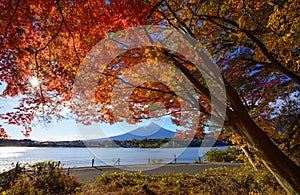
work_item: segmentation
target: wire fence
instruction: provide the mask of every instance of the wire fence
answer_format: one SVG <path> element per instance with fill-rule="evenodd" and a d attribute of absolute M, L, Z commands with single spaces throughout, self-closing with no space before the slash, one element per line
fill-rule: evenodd
<path fill-rule="evenodd" d="M 174 158 L 146 158 L 142 159 L 128 158 L 113 158 L 101 159 L 95 158 L 87 159 L 77 159 L 59 160 L 60 163 L 63 168 L 87 167 L 94 166 L 106 166 L 127 165 L 141 164 L 172 163 L 193 163 L 198 159 L 182 158 L 174 156 Z M 37 162 L 42 162 L 48 160 L 39 160 L 41 161 L 29 162 L 24 162 L 20 161 L 16 162 L 8 161 L 4 161 L 0 162 L 0 172 L 3 172 L 8 170 L 14 168 L 16 163 L 19 163 L 20 165 L 29 164 L 33 164 Z M 199 158 L 198 162 L 199 162 L 203 160 Z"/>
<path fill-rule="evenodd" d="M 0 172 L 7 170 L 12 169 L 17 162 L 21 164 L 32 164 L 39 162 L 47 161 L 51 160 L 56 162 L 60 161 L 63 168 L 84 167 L 92 166 L 92 159 L 94 159 L 93 166 L 103 166 L 126 165 L 143 164 L 164 163 L 188 163 L 201 162 L 204 157 L 204 153 L 209 150 L 204 148 L 200 152 L 199 148 L 195 148 L 179 149 L 181 148 L 155 150 L 137 149 L 124 150 L 105 148 L 94 149 L 90 152 L 85 148 L 57 148 L 13 147 L 8 148 L 3 146 L 0 150 Z"/>

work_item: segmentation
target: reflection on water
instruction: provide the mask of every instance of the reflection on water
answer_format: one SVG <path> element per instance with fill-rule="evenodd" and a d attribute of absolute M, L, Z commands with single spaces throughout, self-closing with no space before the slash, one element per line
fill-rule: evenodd
<path fill-rule="evenodd" d="M 26 163 L 26 161 L 21 160 L 26 158 L 23 157 L 26 156 L 27 152 L 36 148 L 32 147 L 0 147 L 0 172 L 6 171 L 7 170 L 13 168 L 15 163 L 17 162 L 21 162 Z M 32 162 L 31 160 L 30 162 Z"/>
<path fill-rule="evenodd" d="M 42 147 L 0 147 L 0 173 L 13 167 L 12 163 L 31 163 L 49 160 L 60 161 L 64 168 L 73 167 L 91 166 L 91 160 L 95 157 L 95 166 L 112 165 L 115 163 L 116 159 L 120 159 L 121 165 L 138 164 L 147 164 L 149 159 L 163 159 L 164 163 L 173 161 L 175 153 L 177 156 L 177 162 L 192 162 L 200 157 L 204 155 L 204 153 L 211 149 L 206 147 L 196 148 L 158 148 L 154 149 L 130 148 L 94 148 L 90 149 L 84 148 L 78 148 L 64 147 L 60 148 Z M 227 147 L 219 147 L 219 149 L 224 149 Z"/>
<path fill-rule="evenodd" d="M 1 159 L 13 158 L 23 155 L 26 151 L 34 149 L 35 148 L 25 147 L 1 147 L 0 150 L 0 159 L 3 160 Z"/>

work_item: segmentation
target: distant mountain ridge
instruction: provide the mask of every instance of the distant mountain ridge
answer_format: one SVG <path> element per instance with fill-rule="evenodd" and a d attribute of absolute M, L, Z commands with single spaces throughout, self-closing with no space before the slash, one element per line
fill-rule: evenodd
<path fill-rule="evenodd" d="M 176 132 L 166 129 L 155 123 L 150 123 L 148 124 L 137 128 L 133 130 L 120 135 L 103 138 L 83 140 L 69 141 L 33 141 L 29 139 L 17 140 L 0 140 L 0 146 L 23 146 L 46 147 L 97 147 L 112 148 L 116 147 L 131 148 L 159 148 L 163 143 L 167 147 L 209 147 L 213 145 L 216 146 L 227 146 L 233 144 L 230 142 L 219 140 L 214 137 L 213 133 L 208 133 L 204 135 L 206 136 L 205 140 L 196 137 L 192 140 L 176 138 L 172 141 L 164 139 L 171 139 L 176 136 Z"/>
<path fill-rule="evenodd" d="M 156 139 L 172 138 L 175 136 L 176 132 L 169 130 L 166 129 L 162 127 L 155 123 L 149 123 L 149 124 L 137 128 L 131 131 L 120 135 L 104 138 L 95 139 L 91 140 L 87 140 L 84 142 L 93 141 L 97 141 L 116 140 L 122 141 L 129 140 L 133 140 Z"/>

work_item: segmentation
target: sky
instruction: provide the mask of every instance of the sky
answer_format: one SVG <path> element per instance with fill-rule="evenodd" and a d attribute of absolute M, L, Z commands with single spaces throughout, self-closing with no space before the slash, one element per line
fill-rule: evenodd
<path fill-rule="evenodd" d="M 113 136 L 122 134 L 139 127 L 140 126 L 146 125 L 151 122 L 154 122 L 162 126 L 167 129 L 174 131 L 176 130 L 176 126 L 172 124 L 170 118 L 164 117 L 159 120 L 155 119 L 145 121 L 134 125 L 130 125 L 125 123 L 118 123 L 111 125 L 103 123 L 93 124 L 88 126 L 75 123 L 75 120 L 63 120 L 58 122 L 54 122 L 46 126 L 43 124 L 39 124 L 33 127 L 33 130 L 28 138 L 29 139 L 43 141 L 52 141 L 67 140 L 65 141 L 73 140 L 77 140 L 101 138 Z M 11 139 L 27 139 L 21 132 L 21 127 L 13 125 L 4 125 L 7 132 Z"/>
<path fill-rule="evenodd" d="M 29 139 L 41 141 L 53 141 L 66 140 L 64 141 L 90 139 L 103 138 L 123 134 L 128 132 L 141 126 L 147 125 L 148 123 L 153 122 L 163 127 L 172 131 L 176 131 L 179 127 L 173 124 L 169 116 L 156 119 L 145 120 L 142 122 L 134 125 L 130 125 L 126 123 L 118 123 L 111 125 L 104 123 L 93 124 L 89 126 L 84 125 L 76 123 L 75 119 L 63 120 L 57 122 L 53 122 L 49 124 L 38 124 L 36 120 L 32 126 L 33 130 L 28 138 L 24 136 L 21 131 L 22 127 L 14 125 L 9 125 L 0 120 L 0 124 L 2 124 L 8 134 L 10 139 Z M 8 111 L 13 111 L 14 107 L 18 106 L 18 98 L 0 98 L 0 113 L 5 113 Z M 284 104 L 283 100 L 280 99 L 272 106 L 279 107 Z M 300 93 L 294 93 L 290 95 L 291 100 L 297 99 Z M 0 95 L 4 89 L 5 85 L 0 85 Z"/>
<path fill-rule="evenodd" d="M 41 141 L 56 141 L 63 140 L 67 141 L 72 140 L 77 140 L 101 138 L 113 136 L 122 134 L 137 128 L 141 126 L 147 125 L 148 123 L 153 122 L 165 128 L 171 130 L 175 132 L 178 127 L 172 124 L 170 117 L 162 117 L 158 119 L 143 120 L 143 122 L 132 125 L 125 123 L 118 123 L 111 125 L 104 123 L 93 124 L 89 126 L 82 125 L 76 123 L 75 119 L 62 120 L 57 122 L 53 122 L 45 125 L 44 123 L 39 124 L 35 121 L 33 122 L 32 129 L 33 129 L 29 137 L 25 137 L 21 132 L 22 128 L 21 126 L 4 124 L 4 121 L 0 121 L 0 122 L 4 127 L 8 135 L 10 136 L 9 139 L 29 139 Z M 4 113 L 8 111 L 13 111 L 14 107 L 18 106 L 18 98 L 0 98 L 0 113 Z M 0 92 L 4 91 L 4 85 L 0 85 Z"/>

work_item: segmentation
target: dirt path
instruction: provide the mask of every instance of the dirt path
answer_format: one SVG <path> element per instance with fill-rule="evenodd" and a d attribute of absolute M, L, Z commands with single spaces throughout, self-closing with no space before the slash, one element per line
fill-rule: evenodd
<path fill-rule="evenodd" d="M 158 165 L 122 165 L 111 167 L 113 166 L 107 166 L 87 167 L 71 168 L 69 172 L 80 180 L 80 181 L 85 183 L 92 182 L 100 175 L 104 173 L 129 171 L 129 172 L 141 170 L 145 175 L 152 175 L 167 174 L 180 173 L 195 174 L 209 168 L 225 167 L 232 168 L 236 167 L 240 167 L 240 165 L 236 163 L 213 163 L 191 164 L 184 164 L 186 163 L 181 164 L 174 164 Z"/>

